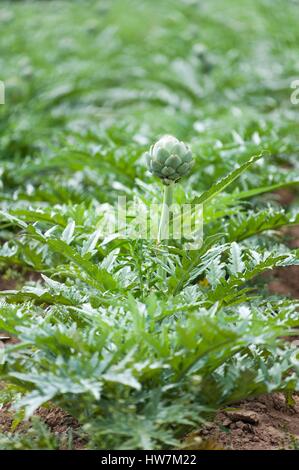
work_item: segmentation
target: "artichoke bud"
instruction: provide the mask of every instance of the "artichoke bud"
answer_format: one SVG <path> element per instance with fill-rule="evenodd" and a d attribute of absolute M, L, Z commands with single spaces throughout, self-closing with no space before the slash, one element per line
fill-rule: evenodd
<path fill-rule="evenodd" d="M 169 135 L 166 135 L 160 139 L 152 146 L 146 156 L 148 167 L 152 174 L 160 178 L 163 184 L 168 185 L 177 181 L 189 173 L 194 163 L 191 150 L 188 146 L 174 137 Z"/>

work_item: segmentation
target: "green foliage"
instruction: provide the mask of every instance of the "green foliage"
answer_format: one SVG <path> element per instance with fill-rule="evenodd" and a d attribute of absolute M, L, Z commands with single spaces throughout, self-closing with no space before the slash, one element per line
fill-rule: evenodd
<path fill-rule="evenodd" d="M 288 208 L 282 208 L 272 192 L 287 187 L 296 193 L 299 180 L 296 110 L 290 106 L 290 77 L 296 76 L 298 33 L 294 3 L 268 0 L 225 1 L 225 22 L 221 10 L 223 2 L 119 0 L 114 2 L 90 0 L 86 2 L 10 2 L 0 9 L 0 23 L 2 35 L 0 66 L 5 59 L 5 77 L 9 106 L 0 107 L 1 196 L 0 205 L 0 264 L 3 272 L 18 268 L 19 275 L 36 272 L 34 281 L 23 278 L 22 284 L 0 293 L 0 329 L 19 340 L 0 349 L 1 401 L 13 405 L 16 421 L 24 412 L 27 425 L 16 432 L 0 434 L 0 449 L 45 449 L 72 448 L 71 436 L 55 436 L 33 416 L 38 407 L 52 403 L 77 418 L 87 449 L 167 449 L 181 446 L 181 438 L 222 406 L 261 393 L 283 390 L 289 396 L 299 389 L 298 353 L 295 345 L 281 338 L 295 334 L 298 323 L 298 302 L 286 297 L 272 296 L 262 287 L 264 271 L 299 264 L 298 250 L 287 247 L 280 230 L 299 223 L 297 200 Z M 174 188 L 175 204 L 202 203 L 204 215 L 204 238 L 202 247 L 188 251 L 181 241 L 130 240 L 116 233 L 106 236 L 107 221 L 120 195 L 145 207 L 162 202 L 161 188 L 146 168 L 145 152 L 158 137 L 168 132 L 189 143 L 196 161 L 192 173 Z M 277 42 L 269 44 L 269 37 L 277 37 Z"/>

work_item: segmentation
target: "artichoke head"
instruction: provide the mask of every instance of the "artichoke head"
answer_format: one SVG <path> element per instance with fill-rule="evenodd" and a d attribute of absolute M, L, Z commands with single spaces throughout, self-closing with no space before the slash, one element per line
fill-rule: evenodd
<path fill-rule="evenodd" d="M 188 146 L 174 137 L 166 134 L 165 136 L 158 140 L 150 149 L 146 156 L 148 167 L 153 175 L 159 177 L 164 185 L 169 185 L 172 183 L 177 181 L 189 173 L 194 163 L 191 150 Z"/>

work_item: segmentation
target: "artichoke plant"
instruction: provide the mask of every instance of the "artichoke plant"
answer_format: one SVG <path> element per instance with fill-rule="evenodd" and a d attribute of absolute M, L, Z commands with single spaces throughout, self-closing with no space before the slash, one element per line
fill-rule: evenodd
<path fill-rule="evenodd" d="M 158 140 L 155 144 L 151 146 L 150 150 L 146 155 L 146 157 L 149 169 L 153 175 L 159 177 L 164 185 L 164 195 L 157 239 L 158 243 L 168 237 L 169 209 L 172 203 L 173 184 L 189 173 L 194 163 L 191 150 L 187 145 L 170 135 L 166 135 Z"/>
<path fill-rule="evenodd" d="M 152 146 L 146 156 L 149 169 L 153 175 L 159 177 L 164 185 L 169 185 L 172 183 L 177 181 L 190 172 L 193 162 L 192 154 L 190 148 L 185 144 L 174 137 L 169 135 L 165 135 Z"/>

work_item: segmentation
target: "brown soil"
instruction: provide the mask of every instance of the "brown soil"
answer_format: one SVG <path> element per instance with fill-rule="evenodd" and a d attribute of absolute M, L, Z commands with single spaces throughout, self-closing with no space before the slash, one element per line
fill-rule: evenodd
<path fill-rule="evenodd" d="M 285 296 L 289 296 L 295 298 L 299 298 L 299 266 L 292 266 L 285 268 L 280 268 L 276 269 L 271 273 L 266 276 L 271 278 L 268 284 L 268 288 L 271 293 L 280 295 Z"/>
<path fill-rule="evenodd" d="M 68 434 L 66 433 L 72 432 L 73 440 L 73 445 L 74 449 L 83 449 L 85 444 L 84 439 L 77 435 L 76 433 L 79 429 L 79 423 L 70 415 L 65 412 L 60 408 L 56 407 L 52 407 L 50 408 L 40 408 L 36 411 L 35 415 L 39 416 L 46 425 L 57 435 L 64 436 Z"/>
<path fill-rule="evenodd" d="M 39 408 L 34 415 L 39 417 L 57 437 L 61 437 L 61 442 L 67 442 L 66 438 L 71 431 L 72 434 L 73 449 L 83 449 L 85 443 L 83 438 L 76 434 L 79 429 L 79 423 L 70 415 L 58 407 L 50 406 L 51 407 Z M 11 428 L 13 421 L 12 413 L 11 413 L 9 405 L 4 405 L 0 410 L 0 432 L 11 432 Z M 25 429 L 28 425 L 27 423 L 21 423 L 16 430 L 21 431 Z"/>
<path fill-rule="evenodd" d="M 276 198 L 280 204 L 281 204 L 284 206 L 288 206 L 292 204 L 296 198 L 296 194 L 294 192 L 287 188 L 283 188 L 276 191 L 275 192 Z"/>
<path fill-rule="evenodd" d="M 228 408 L 218 413 L 214 421 L 203 428 L 197 435 L 204 440 L 216 443 L 217 446 L 225 449 L 242 450 L 264 450 L 295 449 L 299 448 L 299 397 L 295 396 L 293 406 L 287 405 L 284 395 L 279 393 L 270 395 L 264 395 L 254 399 L 241 402 L 233 408 Z"/>
<path fill-rule="evenodd" d="M 0 412 L 0 431 L 3 432 L 9 432 L 12 424 L 12 418 L 8 411 L 8 407 L 9 406 L 5 405 L 1 407 Z"/>
<path fill-rule="evenodd" d="M 25 282 L 36 282 L 42 280 L 40 273 L 31 271 L 28 271 L 24 273 L 22 273 L 18 267 L 15 267 L 14 272 L 14 278 L 7 278 L 4 276 L 0 276 L 0 290 L 14 290 L 20 288 L 24 283 Z"/>
<path fill-rule="evenodd" d="M 268 284 L 268 288 L 271 293 L 286 296 L 290 296 L 294 298 L 299 298 L 299 266 L 292 266 L 284 268 L 279 268 L 269 272 L 265 273 L 265 278 L 269 280 Z M 293 227 L 284 229 L 282 232 L 290 248 L 294 249 L 299 248 L 299 226 L 295 226 Z"/>

